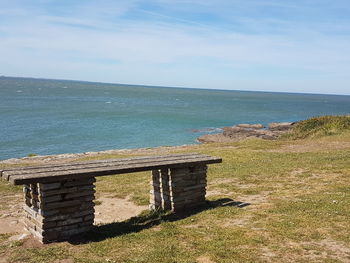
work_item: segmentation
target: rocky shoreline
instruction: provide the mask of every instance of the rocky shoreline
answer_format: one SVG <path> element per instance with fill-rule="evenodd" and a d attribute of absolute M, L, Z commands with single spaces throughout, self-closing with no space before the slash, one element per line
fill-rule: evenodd
<path fill-rule="evenodd" d="M 182 145 L 180 146 L 162 146 L 151 148 L 143 148 L 121 149 L 116 149 L 94 152 L 72 153 L 61 154 L 51 155 L 38 155 L 29 157 L 15 158 L 8 159 L 4 160 L 0 160 L 0 165 L 8 165 L 19 164 L 23 165 L 35 163 L 35 164 L 58 163 L 63 163 L 69 161 L 74 161 L 87 158 L 97 158 L 102 155 L 135 155 L 158 154 L 168 154 L 176 150 L 183 150 L 190 145 Z"/>
<path fill-rule="evenodd" d="M 242 140 L 248 138 L 260 138 L 269 140 L 273 140 L 279 138 L 283 134 L 288 133 L 294 126 L 298 122 L 276 122 L 272 123 L 269 123 L 268 128 L 261 124 L 239 124 L 234 126 L 222 128 L 223 132 L 222 133 L 210 134 L 203 135 L 196 139 L 201 143 L 226 142 L 234 142 Z"/>

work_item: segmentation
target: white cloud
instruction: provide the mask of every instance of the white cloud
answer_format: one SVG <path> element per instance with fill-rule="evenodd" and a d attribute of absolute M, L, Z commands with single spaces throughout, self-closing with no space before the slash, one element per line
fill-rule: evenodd
<path fill-rule="evenodd" d="M 236 19 L 255 28 L 264 28 L 261 33 L 250 34 L 200 22 L 175 17 L 171 22 L 172 16 L 159 14 L 159 17 L 166 16 L 166 20 L 131 19 L 127 17 L 128 12 L 137 6 L 137 1 L 124 1 L 116 6 L 112 1 L 102 4 L 91 2 L 83 6 L 75 6 L 70 14 L 53 14 L 42 7 L 37 10 L 32 7 L 22 9 L 17 7 L 7 7 L 6 15 L 11 23 L 0 24 L 0 74 L 77 79 L 143 84 L 219 88 L 242 87 L 248 89 L 270 89 L 296 91 L 305 91 L 306 84 L 312 93 L 316 87 L 321 92 L 327 92 L 327 85 L 333 81 L 339 85 L 337 92 L 346 93 L 347 74 L 350 69 L 350 52 L 349 37 L 341 35 L 328 35 L 315 28 L 310 27 L 299 31 L 292 28 L 295 23 L 278 19 L 257 19 L 241 17 Z M 266 30 L 274 24 L 285 30 L 280 34 Z M 157 12 L 150 11 L 150 15 L 157 16 Z M 193 4 L 197 1 L 183 1 Z M 201 4 L 210 6 L 208 1 Z M 269 4 L 277 4 L 274 0 Z"/>

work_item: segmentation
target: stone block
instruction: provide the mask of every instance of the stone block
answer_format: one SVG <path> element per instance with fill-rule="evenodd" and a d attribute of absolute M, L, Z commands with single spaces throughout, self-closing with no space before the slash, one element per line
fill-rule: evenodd
<path fill-rule="evenodd" d="M 73 217 L 78 216 L 94 215 L 95 209 L 93 208 L 90 209 L 82 211 L 80 211 L 74 214 Z"/>
<path fill-rule="evenodd" d="M 86 220 L 88 221 L 84 221 L 80 223 L 79 224 L 79 228 L 83 227 L 88 226 L 92 227 L 94 222 L 94 220 Z"/>
<path fill-rule="evenodd" d="M 55 195 L 61 194 L 72 193 L 76 192 L 79 189 L 76 187 L 72 187 L 68 188 L 63 188 L 55 190 L 50 191 L 46 191 L 45 193 L 45 191 L 41 192 L 41 196 L 43 197 Z"/>
<path fill-rule="evenodd" d="M 65 231 L 69 230 L 76 229 L 78 228 L 78 224 L 72 224 L 70 225 L 59 226 L 45 230 L 44 229 L 42 233 L 40 233 L 44 236 L 48 233 L 52 233 L 57 231 L 61 232 L 59 231 Z"/>
<path fill-rule="evenodd" d="M 192 194 L 194 193 L 188 193 L 180 195 L 175 195 L 171 196 L 171 201 L 175 201 L 187 199 L 201 197 L 205 197 L 205 193 L 201 192 L 202 193 L 198 193 Z"/>
<path fill-rule="evenodd" d="M 94 189 L 90 190 L 81 191 L 79 187 L 78 189 L 80 190 L 78 192 L 70 193 L 64 195 L 64 198 L 65 200 L 72 199 L 79 197 L 86 196 L 93 196 L 95 192 L 95 190 Z M 91 200 L 93 200 L 92 198 Z"/>
<path fill-rule="evenodd" d="M 61 186 L 61 182 L 57 182 L 55 183 L 44 183 L 46 184 L 40 183 L 38 185 L 39 191 L 46 191 L 55 189 L 59 189 Z"/>
<path fill-rule="evenodd" d="M 40 203 L 40 208 L 43 209 L 47 210 L 51 210 L 59 208 L 63 208 L 75 206 L 80 205 L 82 202 L 79 200 L 72 200 L 68 201 L 57 202 L 49 203 Z"/>
<path fill-rule="evenodd" d="M 94 215 L 92 214 L 93 215 L 88 215 L 83 218 L 83 221 L 86 221 L 84 222 L 94 220 Z"/>
<path fill-rule="evenodd" d="M 79 223 L 83 221 L 82 217 L 77 217 L 79 218 L 71 218 L 60 221 L 58 221 L 56 225 L 59 226 L 63 226 L 75 224 Z"/>
<path fill-rule="evenodd" d="M 91 200 L 90 202 L 83 202 L 80 206 L 79 210 L 81 211 L 85 210 L 92 209 L 94 208 L 94 204 Z"/>
<path fill-rule="evenodd" d="M 96 188 L 96 186 L 92 184 L 88 185 L 86 185 L 80 186 L 78 187 L 79 191 L 92 190 Z"/>
<path fill-rule="evenodd" d="M 95 196 L 93 195 L 90 195 L 86 196 L 78 197 L 80 198 L 78 199 L 84 202 L 93 202 L 91 201 L 95 200 Z"/>
<path fill-rule="evenodd" d="M 39 199 L 40 203 L 44 204 L 60 201 L 62 200 L 62 196 L 60 195 L 51 195 L 53 196 L 48 196 L 42 197 L 44 196 L 39 196 Z"/>
<path fill-rule="evenodd" d="M 205 189 L 206 185 L 207 184 L 197 184 L 195 185 L 194 185 L 182 188 L 185 190 L 183 191 L 190 191 L 198 189 Z"/>
<path fill-rule="evenodd" d="M 58 209 L 47 210 L 39 209 L 38 212 L 40 215 L 46 217 L 56 215 L 60 213 L 60 210 Z"/>
<path fill-rule="evenodd" d="M 78 179 L 74 180 L 68 181 L 64 183 L 63 184 L 64 187 L 66 187 L 79 186 L 90 185 L 97 181 L 96 180 L 94 177 L 91 178 Z"/>

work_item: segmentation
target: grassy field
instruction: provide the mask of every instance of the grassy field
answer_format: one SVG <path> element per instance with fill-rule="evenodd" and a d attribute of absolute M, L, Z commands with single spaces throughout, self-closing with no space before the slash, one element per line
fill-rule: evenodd
<path fill-rule="evenodd" d="M 312 136 L 302 136 L 303 129 L 299 127 L 298 134 L 275 141 L 255 139 L 234 143 L 197 145 L 185 147 L 181 152 L 196 152 L 223 157 L 223 164 L 209 166 L 207 206 L 202 209 L 181 217 L 167 214 L 144 212 L 139 216 L 123 222 L 97 226 L 86 238 L 86 242 L 75 244 L 67 242 L 42 246 L 34 245 L 27 241 L 11 241 L 8 235 L 0 235 L 0 262 L 53 262 L 57 263 L 78 262 L 94 263 L 111 262 L 160 262 L 164 263 L 185 262 L 209 263 L 214 262 L 350 262 L 350 132 L 347 128 L 331 133 L 312 133 Z M 121 198 L 128 196 L 137 204 L 143 205 L 148 203 L 150 173 L 139 173 L 100 178 L 97 182 L 97 191 L 99 195 L 106 195 Z M 19 193 L 21 189 L 0 181 L 0 195 L 9 197 Z M 6 212 L 6 203 L 1 203 L 0 208 L 1 214 Z M 98 158 L 113 158 L 126 156 L 106 155 Z M 156 154 L 158 150 L 154 149 L 150 154 Z"/>

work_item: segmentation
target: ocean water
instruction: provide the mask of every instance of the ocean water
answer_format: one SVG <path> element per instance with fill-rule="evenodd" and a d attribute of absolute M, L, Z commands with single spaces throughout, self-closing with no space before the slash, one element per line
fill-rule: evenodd
<path fill-rule="evenodd" d="M 43 155 L 128 148 L 150 147 L 166 145 L 179 145 L 196 143 L 196 138 L 210 128 L 229 126 L 241 123 L 264 123 L 286 121 L 296 121 L 319 115 L 332 114 L 350 114 L 350 96 L 319 95 L 279 93 L 189 89 L 158 87 L 147 87 L 72 81 L 48 80 L 0 77 L 0 159 L 22 157 L 32 153 Z M 192 132 L 195 129 L 204 131 L 198 133 Z"/>

